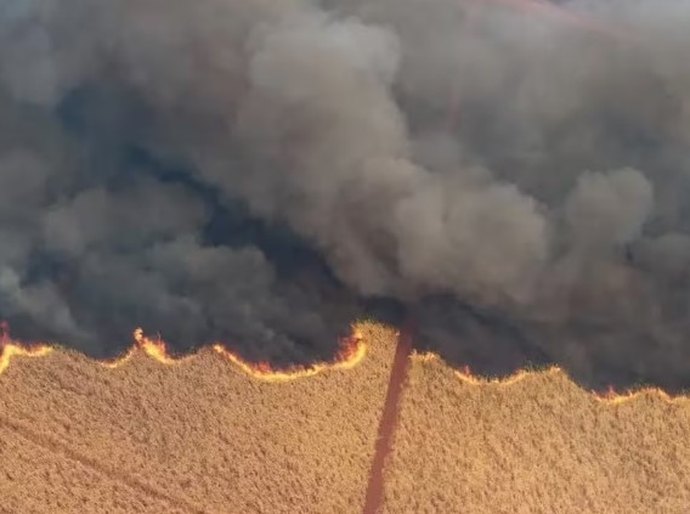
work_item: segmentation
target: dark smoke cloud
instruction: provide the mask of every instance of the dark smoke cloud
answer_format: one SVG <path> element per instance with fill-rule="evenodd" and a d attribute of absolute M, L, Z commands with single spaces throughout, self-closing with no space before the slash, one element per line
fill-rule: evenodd
<path fill-rule="evenodd" d="M 690 42 L 690 1 L 565 1 L 569 10 L 585 12 L 616 29 L 610 35 L 558 17 L 509 8 L 498 3 L 449 0 L 198 1 L 126 0 L 104 3 L 93 0 L 16 0 L 0 6 L 0 314 L 21 337 L 59 340 L 95 355 L 113 354 L 127 344 L 134 326 L 161 333 L 181 350 L 218 339 L 234 344 L 247 356 L 283 362 L 327 357 L 355 317 L 372 314 L 372 304 L 402 306 L 418 320 L 421 344 L 485 372 L 503 373 L 528 363 L 559 362 L 586 385 L 656 383 L 672 389 L 690 386 L 689 300 L 690 72 L 685 55 Z"/>

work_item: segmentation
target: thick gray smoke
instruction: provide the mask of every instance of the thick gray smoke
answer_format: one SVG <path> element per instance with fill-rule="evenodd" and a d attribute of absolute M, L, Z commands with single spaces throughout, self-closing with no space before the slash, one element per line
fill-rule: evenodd
<path fill-rule="evenodd" d="M 469 362 L 488 372 L 502 372 L 529 362 L 558 362 L 587 384 L 653 382 L 672 388 L 690 386 L 690 296 L 690 68 L 685 54 L 690 45 L 690 0 L 566 1 L 572 12 L 583 11 L 615 29 L 609 34 L 563 18 L 491 2 L 447 0 L 119 0 L 16 0 L 0 5 L 0 312 L 19 337 L 56 339 L 96 355 L 110 354 L 128 344 L 134 326 L 161 333 L 181 349 L 218 339 L 237 345 L 248 357 L 289 360 L 325 357 L 356 316 L 366 315 L 369 299 L 390 299 L 419 319 L 421 340 L 453 360 Z"/>

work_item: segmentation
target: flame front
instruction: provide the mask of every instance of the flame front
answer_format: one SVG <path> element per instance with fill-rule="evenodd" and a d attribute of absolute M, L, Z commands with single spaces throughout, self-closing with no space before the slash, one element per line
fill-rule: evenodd
<path fill-rule="evenodd" d="M 276 369 L 268 362 L 251 363 L 230 350 L 225 345 L 218 343 L 212 346 L 214 351 L 250 377 L 267 382 L 285 382 L 313 376 L 328 370 L 341 370 L 352 369 L 364 359 L 368 347 L 356 329 L 351 337 L 344 339 L 334 361 L 317 363 L 285 369 Z M 159 336 L 152 338 L 145 335 L 142 329 L 138 327 L 133 334 L 134 344 L 121 356 L 113 360 L 99 362 L 105 367 L 113 369 L 124 365 L 138 352 L 142 352 L 147 356 L 164 365 L 174 365 L 186 360 L 191 356 L 178 357 L 171 354 L 165 341 Z M 6 371 L 14 357 L 43 357 L 54 351 L 58 347 L 50 344 L 27 344 L 12 340 L 9 335 L 9 328 L 6 323 L 0 321 L 0 375 Z M 541 370 L 521 370 L 504 378 L 488 378 L 473 374 L 469 367 L 465 367 L 453 372 L 461 381 L 474 386 L 498 385 L 503 386 L 514 384 L 536 374 L 545 373 L 566 373 L 557 366 Z M 604 393 L 593 391 L 593 395 L 596 400 L 613 405 L 621 404 L 646 395 L 656 396 L 668 402 L 690 401 L 690 397 L 685 395 L 672 396 L 659 388 L 648 387 L 624 392 L 617 392 L 611 387 Z M 411 357 L 418 361 L 429 361 L 440 360 L 439 355 L 432 353 L 414 353 Z"/>
<path fill-rule="evenodd" d="M 9 335 L 9 328 L 6 322 L 0 322 L 0 375 L 9 367 L 10 362 L 13 357 L 42 357 L 52 352 L 54 348 L 50 345 L 44 344 L 37 344 L 23 345 L 12 340 Z"/>
<path fill-rule="evenodd" d="M 540 373 L 555 374 L 564 372 L 561 368 L 554 366 L 541 371 L 525 370 L 520 370 L 511 375 L 504 378 L 498 378 L 492 377 L 490 378 L 478 376 L 473 374 L 469 366 L 465 366 L 460 370 L 456 370 L 455 372 L 459 379 L 466 383 L 473 385 L 486 385 L 493 384 L 505 386 L 511 385 L 519 382 L 535 374 Z"/>
<path fill-rule="evenodd" d="M 267 362 L 250 363 L 220 344 L 213 345 L 214 351 L 232 363 L 249 376 L 266 382 L 283 382 L 312 376 L 329 369 L 351 369 L 361 362 L 365 356 L 367 348 L 360 335 L 356 330 L 351 337 L 345 339 L 333 363 L 317 363 L 305 366 L 296 366 L 285 370 L 275 369 Z M 137 328 L 133 334 L 134 344 L 121 356 L 111 360 L 99 361 L 102 366 L 111 369 L 120 367 L 132 359 L 137 352 L 142 352 L 147 356 L 164 365 L 174 365 L 188 359 L 190 356 L 177 357 L 171 354 L 165 341 L 159 336 L 152 338 L 145 335 L 143 329 Z M 29 345 L 12 341 L 9 337 L 9 329 L 6 323 L 0 323 L 0 374 L 8 368 L 11 358 L 17 356 L 39 357 L 49 354 L 55 347 L 51 345 Z"/>
<path fill-rule="evenodd" d="M 361 362 L 365 357 L 367 348 L 361 336 L 357 332 L 344 341 L 333 363 L 317 363 L 306 366 L 298 366 L 283 370 L 274 369 L 269 363 L 263 362 L 254 364 L 244 360 L 221 344 L 216 344 L 212 347 L 216 352 L 235 365 L 251 377 L 268 382 L 285 382 L 301 378 L 313 376 L 327 370 L 342 369 L 351 369 Z"/>
<path fill-rule="evenodd" d="M 152 339 L 145 336 L 142 329 L 138 327 L 135 331 L 133 336 L 138 348 L 144 351 L 146 355 L 163 364 L 170 365 L 175 364 L 186 358 L 181 358 L 177 358 L 169 354 L 166 343 L 158 335 L 156 339 Z"/>
<path fill-rule="evenodd" d="M 503 378 L 483 377 L 472 372 L 469 366 L 464 366 L 463 368 L 454 370 L 456 377 L 466 384 L 474 386 L 507 386 L 515 384 L 525 379 L 538 374 L 567 374 L 561 367 L 553 366 L 540 370 L 533 370 L 523 369 Z M 690 397 L 683 394 L 673 396 L 660 388 L 648 387 L 621 392 L 617 392 L 613 387 L 609 387 L 606 392 L 590 391 L 593 397 L 600 402 L 612 405 L 619 405 L 646 395 L 655 396 L 669 403 L 685 401 L 690 401 Z M 441 360 L 440 356 L 431 352 L 413 354 L 414 359 L 421 362 L 427 362 Z"/>
<path fill-rule="evenodd" d="M 142 351 L 149 357 L 162 364 L 169 365 L 175 364 L 185 359 L 184 357 L 177 358 L 169 354 L 166 343 L 158 336 L 155 340 L 144 335 L 143 329 L 137 328 L 133 334 L 134 344 L 122 355 L 114 359 L 100 362 L 102 365 L 110 369 L 118 368 L 128 362 L 138 351 Z"/>
<path fill-rule="evenodd" d="M 672 396 L 662 389 L 655 387 L 646 387 L 635 390 L 631 390 L 621 393 L 617 392 L 611 387 L 604 393 L 595 392 L 595 398 L 599 401 L 615 405 L 621 404 L 645 396 L 656 396 L 670 403 L 690 400 L 690 397 L 686 395 L 682 395 Z"/>
<path fill-rule="evenodd" d="M 27 357 L 42 357 L 50 353 L 54 350 L 51 346 L 43 345 L 29 346 L 27 347 L 12 343 L 7 343 L 3 342 L 0 346 L 0 374 L 2 374 L 9 366 L 11 359 L 16 356 Z"/>

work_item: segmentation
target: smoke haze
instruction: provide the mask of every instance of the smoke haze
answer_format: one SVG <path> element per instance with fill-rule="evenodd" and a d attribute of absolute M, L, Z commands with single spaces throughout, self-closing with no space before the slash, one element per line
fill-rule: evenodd
<path fill-rule="evenodd" d="M 690 44 L 690 1 L 565 1 L 571 12 L 581 12 L 612 29 L 609 34 L 576 19 L 488 2 L 447 0 L 165 0 L 16 0 L 0 5 L 0 313 L 18 338 L 56 340 L 98 357 L 116 354 L 129 344 L 134 327 L 160 334 L 180 351 L 221 339 L 247 357 L 283 363 L 328 358 L 355 318 L 403 310 L 418 319 L 421 345 L 487 373 L 504 373 L 529 363 L 558 363 L 586 385 L 653 383 L 672 389 L 690 387 L 690 201 L 690 68 L 685 54 Z"/>

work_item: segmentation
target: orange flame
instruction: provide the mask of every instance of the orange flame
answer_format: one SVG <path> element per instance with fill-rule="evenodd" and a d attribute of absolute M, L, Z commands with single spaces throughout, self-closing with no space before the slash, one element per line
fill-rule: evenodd
<path fill-rule="evenodd" d="M 468 365 L 454 371 L 455 375 L 466 384 L 476 386 L 485 386 L 489 385 L 504 386 L 512 385 L 530 377 L 541 374 L 568 374 L 561 367 L 553 366 L 540 370 L 532 370 L 522 369 L 508 376 L 499 378 L 493 377 L 484 377 L 474 374 Z M 685 394 L 671 395 L 662 389 L 654 387 L 647 387 L 621 392 L 617 392 L 611 385 L 606 392 L 590 391 L 593 397 L 600 402 L 612 405 L 619 405 L 647 395 L 657 397 L 669 403 L 690 401 L 690 396 Z M 413 354 L 414 359 L 423 362 L 442 360 L 439 355 L 431 352 Z"/>
<path fill-rule="evenodd" d="M 221 344 L 216 344 L 212 347 L 216 352 L 241 369 L 249 376 L 267 382 L 285 382 L 301 378 L 313 376 L 327 370 L 344 369 L 351 369 L 361 362 L 366 355 L 367 347 L 360 335 L 357 333 L 345 340 L 333 363 L 317 363 L 306 366 L 298 366 L 285 370 L 278 370 L 273 368 L 270 363 L 262 362 L 254 364 L 244 360 Z"/>
<path fill-rule="evenodd" d="M 645 396 L 655 396 L 669 403 L 673 403 L 690 401 L 690 396 L 681 394 L 673 396 L 661 389 L 656 387 L 645 387 L 634 390 L 629 390 L 622 393 L 617 392 L 610 386 L 605 393 L 594 392 L 594 396 L 598 401 L 614 405 L 621 404 Z"/>
<path fill-rule="evenodd" d="M 53 351 L 53 346 L 45 344 L 37 344 L 23 345 L 12 340 L 9 335 L 9 328 L 6 322 L 0 322 L 0 375 L 9 367 L 11 359 L 18 356 L 23 357 L 41 357 L 46 355 Z"/>
<path fill-rule="evenodd" d="M 109 369 L 113 369 L 117 368 L 121 366 L 127 362 L 133 357 L 137 350 L 137 346 L 133 345 L 124 353 L 120 356 L 113 359 L 98 361 L 101 365 Z"/>
<path fill-rule="evenodd" d="M 53 351 L 53 347 L 46 345 L 41 345 L 23 346 L 11 343 L 4 343 L 1 345 L 0 356 L 0 374 L 2 374 L 9 366 L 11 359 L 16 356 L 27 357 L 41 357 L 46 355 Z"/>
<path fill-rule="evenodd" d="M 172 365 L 187 359 L 187 357 L 176 357 L 170 354 L 165 343 L 159 335 L 154 339 L 144 335 L 143 329 L 137 328 L 133 333 L 134 344 L 121 356 L 111 360 L 101 361 L 101 365 L 111 369 L 118 368 L 130 360 L 135 354 L 139 350 L 143 351 L 147 356 L 152 358 L 161 364 Z"/>
<path fill-rule="evenodd" d="M 161 338 L 159 334 L 156 339 L 152 339 L 145 336 L 142 329 L 138 328 L 134 332 L 133 336 L 137 344 L 137 347 L 143 350 L 147 355 L 160 363 L 168 365 L 175 364 L 185 359 L 185 357 L 174 357 L 168 352 L 166 343 Z"/>
<path fill-rule="evenodd" d="M 367 348 L 360 335 L 356 330 L 353 335 L 345 340 L 333 363 L 318 363 L 307 366 L 298 366 L 284 370 L 275 369 L 267 362 L 252 363 L 243 359 L 220 343 L 213 345 L 213 349 L 224 358 L 234 364 L 248 375 L 254 378 L 270 382 L 282 382 L 312 376 L 324 371 L 332 369 L 351 369 L 363 360 Z M 137 328 L 133 334 L 135 344 L 131 347 L 121 356 L 113 360 L 99 361 L 102 366 L 111 369 L 117 368 L 125 364 L 139 351 L 158 362 L 165 365 L 173 365 L 188 359 L 190 356 L 177 357 L 170 353 L 164 340 L 159 336 L 152 338 L 146 336 L 141 328 Z M 11 358 L 15 356 L 27 356 L 34 357 L 45 356 L 54 350 L 55 346 L 51 345 L 28 345 L 13 341 L 9 337 L 9 328 L 5 322 L 0 322 L 0 374 L 8 368 Z"/>
<path fill-rule="evenodd" d="M 456 370 L 455 372 L 459 379 L 466 383 L 473 385 L 487 385 L 491 384 L 505 386 L 512 385 L 538 373 L 554 374 L 563 373 L 562 369 L 556 366 L 551 367 L 541 371 L 527 370 L 519 370 L 509 376 L 503 378 L 491 377 L 483 377 L 473 374 L 469 366 L 465 366 L 460 370 Z"/>

